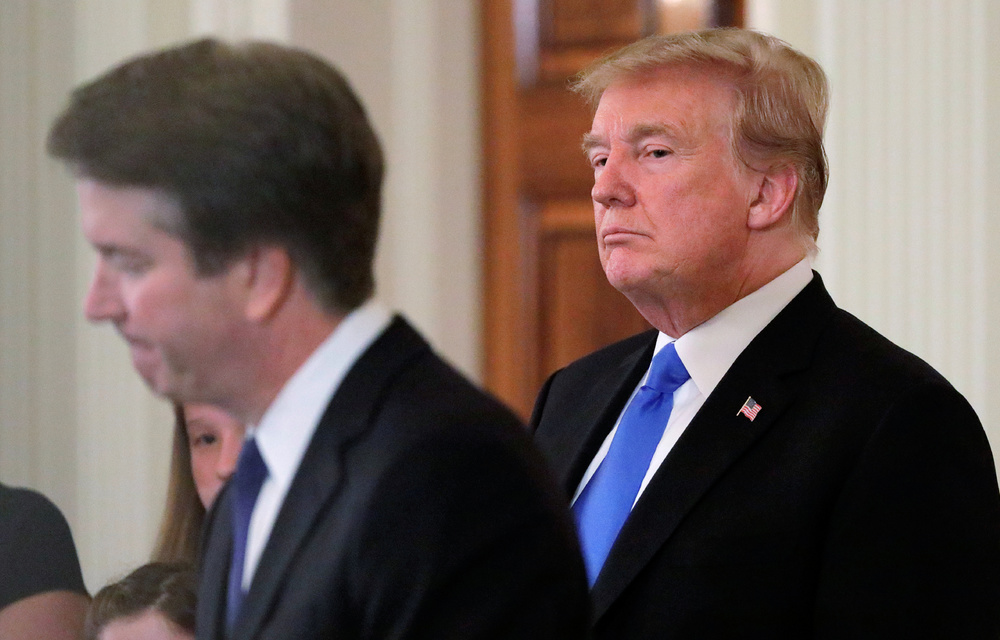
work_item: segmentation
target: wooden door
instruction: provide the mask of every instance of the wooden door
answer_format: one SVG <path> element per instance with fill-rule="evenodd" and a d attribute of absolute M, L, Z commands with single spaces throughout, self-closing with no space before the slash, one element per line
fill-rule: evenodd
<path fill-rule="evenodd" d="M 545 378 L 556 369 L 604 345 L 649 327 L 627 300 L 607 283 L 597 255 L 590 190 L 593 178 L 580 146 L 581 137 L 590 127 L 591 113 L 579 98 L 567 90 L 568 79 L 601 54 L 652 33 L 696 28 L 713 24 L 742 24 L 742 0 L 482 0 L 483 40 L 483 115 L 485 250 L 484 349 L 486 386 L 526 417 Z"/>

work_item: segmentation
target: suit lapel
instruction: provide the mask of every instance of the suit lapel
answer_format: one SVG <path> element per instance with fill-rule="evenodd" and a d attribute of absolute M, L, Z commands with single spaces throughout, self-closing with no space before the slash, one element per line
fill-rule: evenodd
<path fill-rule="evenodd" d="M 687 428 L 649 484 L 622 529 L 592 590 L 595 620 L 601 616 L 673 534 L 685 516 L 748 448 L 778 421 L 795 395 L 796 378 L 790 374 L 807 367 L 822 329 L 835 308 L 817 273 L 813 280 L 751 343 L 737 359 Z M 762 407 L 753 421 L 741 414 L 740 409 L 750 396 Z"/>
<path fill-rule="evenodd" d="M 590 386 L 586 396 L 570 398 L 574 405 L 570 413 L 556 412 L 561 416 L 557 424 L 559 431 L 545 437 L 549 440 L 543 447 L 558 454 L 552 462 L 553 470 L 568 496 L 573 497 L 584 474 L 649 365 L 655 345 L 657 331 L 642 333 L 646 338 L 623 358 L 618 366 L 610 369 Z"/>
<path fill-rule="evenodd" d="M 305 543 L 318 518 L 325 513 L 330 502 L 335 499 L 342 484 L 344 455 L 354 443 L 364 438 L 372 423 L 372 417 L 378 407 L 380 396 L 393 377 L 414 358 L 427 351 L 430 347 L 405 321 L 397 317 L 352 367 L 331 400 L 309 445 L 280 510 L 262 555 L 243 606 L 245 614 L 237 620 L 234 637 L 250 637 L 263 624 L 270 609 L 275 605 L 284 580 L 300 547 Z"/>

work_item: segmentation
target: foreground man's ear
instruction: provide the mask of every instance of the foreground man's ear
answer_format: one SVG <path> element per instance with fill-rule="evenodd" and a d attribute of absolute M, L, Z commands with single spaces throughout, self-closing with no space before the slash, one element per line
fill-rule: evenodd
<path fill-rule="evenodd" d="M 265 321 L 275 316 L 289 296 L 294 285 L 295 268 L 286 249 L 274 246 L 263 246 L 252 249 L 245 259 L 248 270 L 248 296 L 246 306 L 247 317 L 254 321 Z"/>

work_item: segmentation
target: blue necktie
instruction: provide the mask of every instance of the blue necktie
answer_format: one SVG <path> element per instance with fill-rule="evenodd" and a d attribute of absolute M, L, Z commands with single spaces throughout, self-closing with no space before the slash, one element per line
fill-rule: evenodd
<path fill-rule="evenodd" d="M 245 594 L 242 585 L 242 579 L 250 520 L 261 487 L 268 474 L 268 470 L 254 439 L 250 438 L 245 443 L 240 454 L 232 481 L 234 494 L 232 514 L 232 522 L 233 544 L 227 591 L 227 628 L 231 629 L 235 621 Z"/>
<path fill-rule="evenodd" d="M 673 392 L 691 377 L 677 355 L 674 343 L 668 343 L 653 359 L 647 381 L 631 401 L 622 417 L 607 454 L 573 505 L 589 583 L 593 586 L 616 538 L 631 510 L 653 455 L 666 427 L 673 405 Z"/>

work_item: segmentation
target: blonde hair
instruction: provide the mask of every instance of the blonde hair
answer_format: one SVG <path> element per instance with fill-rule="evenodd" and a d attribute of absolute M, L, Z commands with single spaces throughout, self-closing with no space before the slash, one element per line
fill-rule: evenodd
<path fill-rule="evenodd" d="M 828 110 L 829 92 L 826 76 L 819 64 L 778 38 L 750 30 L 730 28 L 716 28 L 699 31 L 648 37 L 605 56 L 580 73 L 570 87 L 596 107 L 604 90 L 616 81 L 665 68 L 685 66 L 708 67 L 723 72 L 733 85 L 735 104 L 730 120 L 731 142 L 735 158 L 752 169 L 764 170 L 784 165 L 793 167 L 799 180 L 792 208 L 792 220 L 809 252 L 814 254 L 819 230 L 818 213 L 827 188 L 828 166 L 822 138 Z"/>

